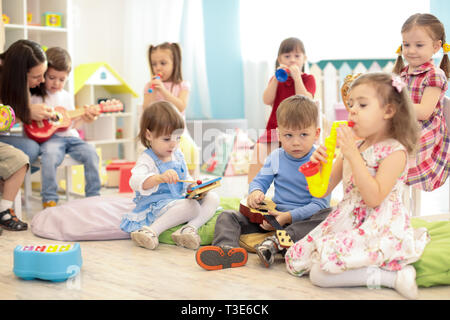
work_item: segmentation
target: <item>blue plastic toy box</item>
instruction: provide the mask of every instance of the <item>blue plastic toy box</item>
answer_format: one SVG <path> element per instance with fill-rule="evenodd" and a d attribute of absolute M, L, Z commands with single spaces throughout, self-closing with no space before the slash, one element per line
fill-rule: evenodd
<path fill-rule="evenodd" d="M 13 270 L 15 275 L 26 280 L 31 280 L 36 278 L 45 280 L 56 281 L 64 281 L 71 277 L 75 277 L 80 271 L 82 264 L 81 249 L 79 243 L 73 244 L 52 244 L 16 246 L 14 253 L 14 266 Z"/>

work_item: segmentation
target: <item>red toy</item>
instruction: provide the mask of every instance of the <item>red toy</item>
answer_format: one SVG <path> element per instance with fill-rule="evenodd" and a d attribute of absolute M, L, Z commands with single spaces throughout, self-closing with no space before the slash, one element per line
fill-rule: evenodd
<path fill-rule="evenodd" d="M 154 77 L 152 78 L 154 79 L 161 79 L 161 74 L 159 73 Z M 148 92 L 151 93 L 153 92 L 154 86 L 155 85 L 151 85 L 150 89 L 148 89 Z"/>
<path fill-rule="evenodd" d="M 71 124 L 73 118 L 79 117 L 85 114 L 86 110 L 83 108 L 79 108 L 75 110 L 68 111 L 63 107 L 54 107 L 55 115 L 53 119 L 46 119 L 41 121 L 37 121 L 33 120 L 30 124 L 24 124 L 24 130 L 28 137 L 34 140 L 39 143 L 42 143 L 48 140 L 55 132 L 67 130 Z M 107 112 L 111 112 L 112 103 L 101 103 L 92 107 L 96 108 L 100 113 Z M 123 104 L 119 100 L 115 100 L 115 110 L 121 106 L 123 110 Z"/>

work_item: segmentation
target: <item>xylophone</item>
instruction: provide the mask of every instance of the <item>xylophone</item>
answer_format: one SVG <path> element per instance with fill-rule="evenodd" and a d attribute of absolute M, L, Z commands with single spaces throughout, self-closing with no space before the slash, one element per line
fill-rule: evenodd
<path fill-rule="evenodd" d="M 212 179 L 195 186 L 191 189 L 187 191 L 186 198 L 199 200 L 203 198 L 206 193 L 210 190 L 220 186 L 220 180 L 223 178 L 219 177 L 218 178 Z M 199 179 L 197 182 L 201 182 Z"/>

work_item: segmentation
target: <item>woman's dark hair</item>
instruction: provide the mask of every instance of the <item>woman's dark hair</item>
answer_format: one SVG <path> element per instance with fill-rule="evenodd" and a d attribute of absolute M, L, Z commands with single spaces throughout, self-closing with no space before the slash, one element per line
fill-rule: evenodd
<path fill-rule="evenodd" d="M 28 72 L 34 67 L 46 62 L 46 55 L 39 44 L 30 40 L 18 40 L 11 45 L 4 53 L 0 54 L 1 63 L 0 70 L 0 100 L 3 104 L 11 106 L 14 110 L 17 117 L 24 123 L 29 123 L 31 119 L 31 115 L 29 105 L 29 91 L 27 77 Z"/>

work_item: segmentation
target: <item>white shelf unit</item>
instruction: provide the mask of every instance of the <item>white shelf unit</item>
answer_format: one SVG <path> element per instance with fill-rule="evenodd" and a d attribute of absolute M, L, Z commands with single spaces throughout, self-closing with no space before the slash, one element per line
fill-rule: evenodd
<path fill-rule="evenodd" d="M 58 46 L 66 49 L 74 62 L 72 42 L 72 31 L 71 8 L 72 0 L 2 0 L 2 13 L 7 15 L 10 19 L 9 24 L 5 24 L 5 50 L 14 42 L 21 39 L 27 39 L 35 41 L 43 46 L 50 47 Z M 52 27 L 42 26 L 41 20 L 43 12 L 56 12 L 62 14 L 62 27 Z M 69 92 L 73 92 L 73 71 L 69 76 L 69 80 L 67 83 L 66 88 Z M 32 21 L 28 25 L 27 16 L 28 12 L 32 14 Z"/>
<path fill-rule="evenodd" d="M 135 161 L 136 157 L 135 153 L 136 135 L 136 119 L 132 94 L 127 93 L 117 94 L 111 94 L 107 89 L 108 85 L 103 83 L 101 84 L 85 84 L 77 93 L 75 99 L 77 106 L 97 104 L 99 99 L 110 99 L 114 98 L 119 100 L 124 104 L 124 108 L 123 112 L 106 113 L 101 114 L 97 120 L 92 123 L 83 125 L 86 141 L 91 144 L 102 149 L 102 157 L 104 160 L 119 159 L 125 159 L 129 161 Z M 117 129 L 122 129 L 122 138 L 116 138 Z"/>

